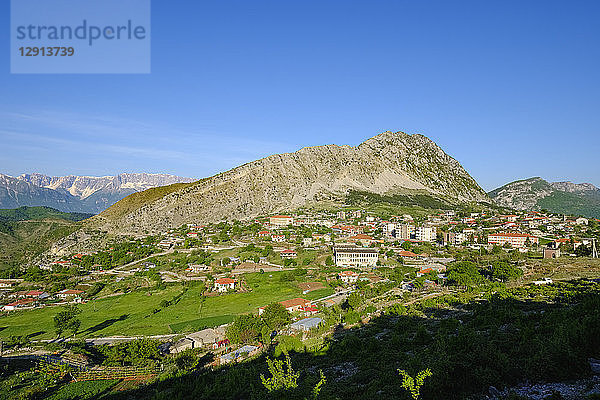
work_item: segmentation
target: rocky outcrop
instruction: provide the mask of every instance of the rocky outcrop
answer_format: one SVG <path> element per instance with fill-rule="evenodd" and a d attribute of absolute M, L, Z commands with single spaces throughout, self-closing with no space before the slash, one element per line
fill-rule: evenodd
<path fill-rule="evenodd" d="M 539 177 L 535 177 L 510 183 L 488 193 L 495 203 L 501 206 L 521 210 L 537 210 L 546 209 L 552 212 L 576 215 L 582 215 L 596 218 L 600 217 L 600 189 L 589 183 L 576 184 L 571 182 L 554 182 L 550 183 Z"/>
<path fill-rule="evenodd" d="M 461 202 L 487 200 L 486 194 L 457 161 L 448 155 L 431 140 L 421 135 L 411 135 L 401 132 L 384 132 L 356 146 L 329 145 L 304 148 L 294 153 L 278 154 L 245 164 L 231 170 L 194 183 L 150 190 L 131 195 L 90 220 L 91 226 L 112 232 L 124 233 L 157 232 L 189 222 L 213 222 L 222 220 L 245 219 L 270 213 L 293 209 L 308 203 L 345 195 L 349 190 L 355 190 L 382 194 L 400 190 L 408 190 L 424 192 Z"/>
<path fill-rule="evenodd" d="M 527 179 L 516 181 L 503 186 L 488 193 L 488 194 L 498 205 L 519 210 L 534 210 L 538 209 L 538 201 L 556 191 L 548 182 L 539 177 L 535 177 Z"/>

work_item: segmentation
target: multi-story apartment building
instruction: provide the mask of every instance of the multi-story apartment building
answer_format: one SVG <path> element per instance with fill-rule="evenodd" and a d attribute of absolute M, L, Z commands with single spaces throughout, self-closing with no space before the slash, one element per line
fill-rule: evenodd
<path fill-rule="evenodd" d="M 402 240 L 415 239 L 415 227 L 409 224 L 395 223 L 388 223 L 383 226 L 383 231 L 384 235 L 398 239 Z"/>
<path fill-rule="evenodd" d="M 444 232 L 443 237 L 444 235 L 444 244 L 449 244 L 457 246 L 462 244 L 468 240 L 468 237 L 466 233 L 460 232 Z"/>
<path fill-rule="evenodd" d="M 415 239 L 419 241 L 434 242 L 436 241 L 436 227 L 432 226 L 419 226 L 421 227 L 416 227 L 415 232 Z"/>
<path fill-rule="evenodd" d="M 276 215 L 270 217 L 270 225 L 275 226 L 285 226 L 292 225 L 294 221 L 294 218 L 290 216 L 282 215 Z"/>
<path fill-rule="evenodd" d="M 503 246 L 507 243 L 516 248 L 523 248 L 527 247 L 527 244 L 538 244 L 539 241 L 538 237 L 532 235 L 521 233 L 496 233 L 488 236 L 488 244 L 493 244 Z"/>
<path fill-rule="evenodd" d="M 367 248 L 352 246 L 336 246 L 334 249 L 334 254 L 335 264 L 339 267 L 360 267 L 358 268 L 372 267 L 376 266 L 378 259 L 378 250 L 373 248 Z"/>

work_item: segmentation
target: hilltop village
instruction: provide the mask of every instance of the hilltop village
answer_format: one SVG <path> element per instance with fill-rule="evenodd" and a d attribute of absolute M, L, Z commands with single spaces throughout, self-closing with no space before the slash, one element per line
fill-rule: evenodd
<path fill-rule="evenodd" d="M 551 286 L 559 280 L 597 276 L 598 264 L 591 263 L 597 254 L 600 220 L 538 212 L 502 213 L 493 210 L 436 212 L 383 216 L 361 209 L 342 208 L 334 211 L 302 212 L 266 216 L 245 222 L 238 221 L 204 225 L 193 221 L 159 235 L 116 239 L 105 248 L 45 260 L 37 265 L 8 273 L 0 280 L 3 357 L 44 357 L 49 363 L 58 362 L 76 371 L 71 375 L 96 379 L 119 378 L 109 370 L 119 364 L 122 376 L 140 378 L 139 366 L 152 369 L 139 385 L 160 374 L 158 360 L 180 360 L 184 357 L 210 355 L 210 368 L 257 358 L 268 348 L 276 348 L 276 354 L 320 346 L 341 330 L 350 330 L 387 315 L 407 315 L 420 305 L 435 301 L 465 301 L 481 295 L 474 287 L 491 294 L 530 285 Z M 114 358 L 111 347 L 132 351 L 133 344 L 150 347 L 152 356 L 130 355 L 128 360 Z"/>

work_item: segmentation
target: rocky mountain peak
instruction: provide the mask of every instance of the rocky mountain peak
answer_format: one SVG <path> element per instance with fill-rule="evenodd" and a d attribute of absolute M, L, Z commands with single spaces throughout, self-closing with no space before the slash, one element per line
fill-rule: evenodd
<path fill-rule="evenodd" d="M 277 154 L 252 162 L 195 183 L 151 190 L 130 196 L 116 204 L 94 219 L 94 224 L 108 230 L 132 233 L 143 231 L 158 231 L 192 221 L 199 222 L 212 222 L 225 219 L 245 219 L 274 212 L 292 209 L 309 203 L 343 197 L 351 190 L 383 194 L 398 191 L 416 191 L 450 199 L 455 202 L 488 200 L 486 194 L 456 160 L 448 155 L 433 142 L 424 136 L 388 131 L 367 140 L 357 146 L 339 145 L 328 145 L 303 148 L 293 153 Z"/>

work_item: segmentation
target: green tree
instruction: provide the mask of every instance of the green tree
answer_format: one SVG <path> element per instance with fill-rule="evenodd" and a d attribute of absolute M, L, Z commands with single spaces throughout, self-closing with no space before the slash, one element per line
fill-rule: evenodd
<path fill-rule="evenodd" d="M 278 330 L 282 328 L 287 325 L 290 320 L 290 315 L 283 305 L 279 303 L 271 303 L 265 307 L 265 309 L 261 316 L 263 320 L 266 324 L 271 330 Z"/>
<path fill-rule="evenodd" d="M 333 259 L 331 255 L 329 255 L 325 260 L 325 264 L 328 266 L 333 266 L 334 264 Z"/>
<path fill-rule="evenodd" d="M 467 261 L 461 261 L 453 264 L 448 267 L 447 272 L 448 283 L 453 285 L 462 286 L 469 286 L 481 283 L 483 280 L 483 278 L 479 271 L 477 267 L 473 262 Z"/>
<path fill-rule="evenodd" d="M 264 387 L 270 392 L 281 390 L 286 390 L 299 387 L 297 381 L 300 373 L 295 372 L 292 367 L 290 358 L 287 353 L 285 356 L 285 364 L 283 360 L 271 359 L 267 357 L 267 364 L 271 377 L 267 378 L 261 373 L 261 381 Z"/>
<path fill-rule="evenodd" d="M 319 370 L 320 375 L 320 379 L 318 383 L 315 386 L 312 391 L 313 397 L 313 399 L 316 399 L 319 395 L 320 391 L 322 390 L 322 386 L 326 384 L 326 377 L 324 374 L 322 370 Z"/>
<path fill-rule="evenodd" d="M 81 322 L 77 316 L 82 312 L 77 306 L 73 305 L 62 306 L 62 310 L 57 313 L 54 318 L 54 324 L 56 332 L 59 338 L 63 332 L 67 331 L 71 331 L 74 336 L 80 328 Z"/>
<path fill-rule="evenodd" d="M 423 385 L 426 378 L 432 375 L 430 368 L 425 370 L 421 371 L 417 374 L 416 378 L 411 377 L 406 371 L 402 370 L 398 370 L 402 378 L 402 387 L 410 392 L 411 396 L 414 400 L 418 400 L 420 396 L 420 390 Z"/>
<path fill-rule="evenodd" d="M 234 321 L 227 329 L 226 335 L 232 343 L 247 343 L 255 340 L 260 336 L 264 322 L 259 317 L 247 314 L 249 315 L 240 315 L 236 317 Z"/>
<path fill-rule="evenodd" d="M 354 310 L 357 310 L 364 301 L 364 300 L 363 296 L 359 293 L 357 292 L 353 292 L 348 296 L 347 301 L 348 306 Z"/>
<path fill-rule="evenodd" d="M 523 275 L 523 271 L 519 268 L 507 262 L 503 261 L 494 261 L 492 264 L 491 273 L 492 279 L 497 279 L 503 282 L 514 279 L 517 279 Z"/>
<path fill-rule="evenodd" d="M 587 257 L 591 255 L 591 249 L 585 245 L 584 244 L 580 244 L 575 250 L 575 254 L 579 257 Z"/>

